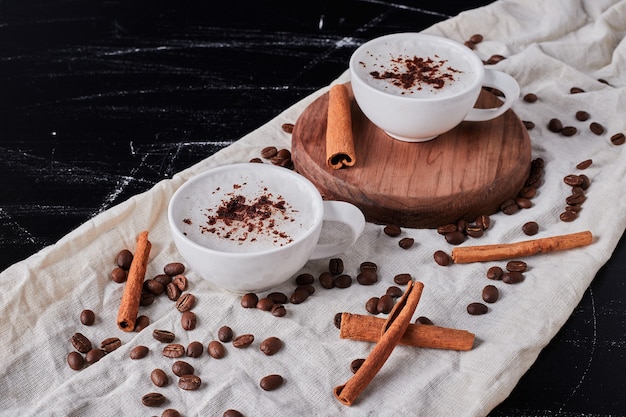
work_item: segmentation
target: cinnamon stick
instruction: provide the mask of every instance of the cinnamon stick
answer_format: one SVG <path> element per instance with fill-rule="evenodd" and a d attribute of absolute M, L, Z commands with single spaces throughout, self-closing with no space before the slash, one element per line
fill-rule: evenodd
<path fill-rule="evenodd" d="M 326 153 L 328 166 L 334 169 L 339 169 L 345 166 L 353 166 L 356 161 L 353 138 L 350 104 L 350 100 L 347 88 L 344 84 L 336 84 L 331 87 L 329 91 L 326 138 Z"/>
<path fill-rule="evenodd" d="M 403 295 L 395 305 L 381 329 L 381 336 L 377 343 L 364 362 L 354 375 L 345 384 L 334 387 L 334 395 L 340 402 L 346 405 L 351 405 L 369 384 L 382 367 L 405 332 L 414 313 L 422 293 L 423 285 L 421 282 L 415 282 L 410 281 Z"/>
<path fill-rule="evenodd" d="M 461 264 L 465 263 L 501 260 L 575 248 L 590 245 L 593 241 L 593 237 L 591 231 L 584 231 L 575 233 L 518 242 L 507 244 L 500 244 L 460 247 L 455 247 L 452 251 L 452 260 L 456 263 Z"/>
<path fill-rule="evenodd" d="M 472 349 L 476 335 L 467 331 L 430 325 L 418 324 L 409 324 L 406 331 L 397 344 L 417 347 L 428 348 L 467 351 Z M 361 341 L 376 342 L 380 339 L 380 333 L 386 320 L 378 317 L 357 314 L 353 314 L 344 312 L 341 317 L 340 336 L 341 338 Z"/>
<path fill-rule="evenodd" d="M 130 268 L 122 297 L 117 319 L 118 326 L 122 331 L 130 332 L 134 330 L 139 308 L 140 301 L 143 283 L 145 276 L 148 259 L 151 248 L 151 244 L 148 238 L 148 231 L 143 231 L 138 235 L 136 247 Z"/>

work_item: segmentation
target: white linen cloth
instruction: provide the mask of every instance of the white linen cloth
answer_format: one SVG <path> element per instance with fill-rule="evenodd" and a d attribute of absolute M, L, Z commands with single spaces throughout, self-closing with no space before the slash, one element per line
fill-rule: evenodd
<path fill-rule="evenodd" d="M 385 236 L 380 225 L 369 224 L 354 248 L 342 255 L 346 271 L 354 277 L 361 261 L 377 262 L 381 279 L 375 286 L 325 290 L 316 283 L 317 292 L 302 305 L 287 305 L 288 315 L 279 319 L 266 312 L 241 308 L 238 297 L 212 288 L 189 269 L 190 291 L 197 296 L 198 328 L 188 332 L 181 329 L 180 314 L 165 296 L 140 311 L 151 318 L 151 326 L 140 333 L 123 333 L 114 325 L 123 287 L 108 278 L 119 249 L 134 249 L 136 236 L 141 230 L 149 230 L 152 247 L 147 278 L 159 274 L 166 263 L 181 260 L 170 237 L 165 213 L 170 195 L 188 178 L 210 167 L 252 159 L 266 146 L 290 147 L 290 135 L 280 130 L 283 123 L 294 123 L 306 106 L 328 89 L 316 92 L 227 148 L 145 192 L 93 218 L 55 244 L 5 270 L 0 276 L 0 415 L 31 416 L 107 416 L 160 414 L 164 408 L 176 408 L 184 415 L 218 415 L 233 407 L 246 415 L 385 416 L 483 416 L 502 401 L 571 314 L 598 270 L 608 260 L 626 226 L 626 193 L 622 182 L 626 172 L 626 146 L 612 145 L 609 136 L 626 130 L 626 40 L 626 2 L 613 0 L 504 0 L 460 15 L 426 30 L 462 42 L 477 32 L 485 37 L 475 50 L 483 60 L 496 53 L 508 57 L 494 66 L 518 79 L 523 93 L 536 93 L 540 100 L 531 104 L 520 100 L 512 107 L 521 119 L 536 122 L 530 133 L 534 157 L 546 160 L 543 182 L 532 208 L 510 216 L 500 213 L 492 216 L 493 226 L 481 239 L 469 239 L 464 245 L 512 242 L 526 239 L 520 225 L 532 219 L 540 223 L 538 238 L 590 229 L 596 240 L 587 248 L 529 257 L 525 281 L 514 286 L 496 282 L 502 297 L 482 316 L 467 315 L 466 304 L 479 300 L 488 267 L 499 262 L 440 267 L 431 260 L 434 250 L 452 250 L 434 230 L 403 229 L 403 237 L 414 237 L 416 244 L 409 251 L 398 248 L 398 239 Z M 396 274 L 407 272 L 426 286 L 415 316 L 426 315 L 437 325 L 468 330 L 476 334 L 475 347 L 467 352 L 398 347 L 353 407 L 342 406 L 333 396 L 333 388 L 350 378 L 349 364 L 353 359 L 366 357 L 374 344 L 340 339 L 332 317 L 340 311 L 363 313 L 366 299 L 383 294 Z M 183 346 L 196 339 L 206 345 L 223 325 L 230 325 L 237 334 L 254 333 L 255 344 L 243 350 L 228 345 L 226 358 L 181 358 L 192 364 L 204 383 L 198 391 L 181 391 L 170 368 L 173 360 L 161 356 L 162 344 L 152 338 L 152 329 L 172 330 Z M 84 333 L 96 346 L 107 337 L 120 337 L 124 345 L 97 363 L 77 372 L 69 369 L 65 357 L 72 349 L 69 339 L 74 332 Z M 565 175 L 578 172 L 574 165 L 590 157 L 594 164 L 583 172 L 592 180 L 579 219 L 566 224 L 558 218 L 570 189 L 562 182 Z M 257 347 L 268 336 L 278 336 L 286 343 L 280 353 L 267 358 Z M 549 131 L 546 126 L 552 116 L 578 128 L 576 136 L 564 137 Z M 276 391 L 266 392 L 258 388 L 261 377 L 274 373 L 282 374 L 286 383 Z M 162 392 L 169 402 L 152 410 L 141 404 L 141 397 L 148 392 Z M 159 366 L 170 375 L 170 385 L 160 389 L 150 382 L 150 372 Z M 86 308 L 96 311 L 96 325 L 87 328 L 79 323 L 79 313 Z M 150 347 L 150 354 L 142 360 L 129 360 L 129 350 L 140 344 Z M 302 270 L 317 276 L 328 267 L 327 260 L 309 262 Z M 587 128 L 592 120 L 604 125 L 606 133 L 598 137 Z M 573 116 L 578 109 L 590 112 L 591 120 L 579 123 Z M 274 289 L 288 293 L 296 286 L 291 282 Z M 585 93 L 569 94 L 570 87 L 582 87 Z M 348 80 L 346 73 L 335 82 Z"/>

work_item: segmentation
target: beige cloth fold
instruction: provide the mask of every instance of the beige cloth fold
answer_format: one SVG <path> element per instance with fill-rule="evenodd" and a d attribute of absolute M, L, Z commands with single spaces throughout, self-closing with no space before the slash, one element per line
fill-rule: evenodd
<path fill-rule="evenodd" d="M 382 234 L 380 226 L 369 224 L 354 248 L 342 255 L 346 271 L 354 276 L 361 261 L 373 261 L 379 265 L 380 282 L 371 288 L 356 284 L 345 290 L 320 289 L 303 304 L 287 306 L 288 316 L 278 319 L 265 312 L 240 308 L 237 297 L 213 289 L 189 270 L 190 289 L 197 297 L 198 328 L 185 333 L 180 326 L 180 314 L 165 297 L 142 311 L 150 316 L 153 324 L 141 334 L 118 331 L 115 321 L 122 288 L 107 277 L 118 249 L 132 248 L 138 231 L 149 230 L 153 246 L 147 275 L 156 275 L 167 262 L 181 260 L 170 237 L 165 215 L 169 197 L 186 179 L 210 167 L 249 160 L 272 138 L 275 145 L 288 148 L 291 136 L 280 129 L 283 123 L 294 123 L 304 108 L 328 89 L 316 92 L 221 152 L 88 221 L 56 244 L 0 273 L 0 388 L 0 414 L 27 416 L 67 415 L 106 416 L 159 414 L 166 407 L 178 408 L 184 415 L 219 415 L 229 408 L 237 408 L 246 415 L 447 416 L 483 416 L 502 401 L 569 317 L 595 275 L 613 251 L 626 226 L 626 193 L 622 184 L 626 173 L 626 146 L 611 145 L 609 135 L 626 130 L 623 110 L 626 106 L 626 2 L 602 0 L 505 0 L 460 15 L 426 30 L 461 41 L 478 32 L 485 38 L 475 51 L 484 60 L 495 53 L 508 57 L 495 66 L 517 78 L 524 93 L 533 92 L 540 98 L 536 103 L 517 102 L 513 107 L 521 119 L 536 122 L 536 128 L 530 131 L 534 156 L 546 160 L 544 182 L 532 208 L 510 216 L 492 215 L 493 227 L 478 242 L 482 244 L 509 242 L 524 239 L 520 225 L 532 219 L 541 225 L 538 237 L 590 229 L 598 241 L 584 249 L 526 258 L 530 268 L 523 283 L 509 286 L 498 283 L 502 296 L 484 316 L 469 316 L 464 309 L 468 303 L 479 300 L 488 264 L 438 266 L 431 260 L 434 250 L 450 248 L 434 230 L 403 230 L 403 236 L 413 237 L 418 244 L 407 251 L 398 249 L 397 240 Z M 416 315 L 424 315 L 440 326 L 465 329 L 476 334 L 476 347 L 467 352 L 420 349 L 399 346 L 358 402 L 348 408 L 334 400 L 332 388 L 350 376 L 349 364 L 353 359 L 366 357 L 372 344 L 340 339 L 332 320 L 339 311 L 362 313 L 367 298 L 384 293 L 396 273 L 411 273 L 426 285 Z M 150 336 L 153 329 L 172 330 L 183 345 L 197 339 L 205 344 L 216 337 L 217 328 L 227 323 L 237 334 L 252 333 L 258 342 L 269 336 L 278 336 L 286 343 L 280 353 L 268 358 L 255 345 L 244 350 L 227 346 L 227 356 L 219 361 L 205 356 L 188 360 L 204 382 L 199 391 L 180 391 L 170 371 L 172 360 L 160 356 L 161 344 Z M 123 346 L 83 371 L 72 371 L 65 362 L 71 335 L 79 330 L 97 344 L 109 336 L 121 337 Z M 576 171 L 575 164 L 590 157 L 595 163 L 584 172 L 592 179 L 583 211 L 575 222 L 563 223 L 558 218 L 568 191 L 561 178 Z M 608 132 L 597 137 L 573 117 L 577 110 L 587 110 Z M 547 131 L 546 124 L 552 116 L 580 129 L 577 135 L 566 138 Z M 260 378 L 276 372 L 286 378 L 282 388 L 269 393 L 259 389 Z M 162 392 L 169 401 L 159 409 L 146 409 L 140 399 L 147 392 Z M 149 382 L 150 371 L 158 366 L 167 371 L 174 382 L 162 389 Z M 87 328 L 79 323 L 79 313 L 86 307 L 97 312 L 96 325 Z M 152 349 L 148 357 L 132 362 L 128 351 L 140 343 Z M 309 262 L 303 270 L 317 275 L 327 268 L 327 260 Z M 289 292 L 295 285 L 290 282 L 274 290 Z M 583 87 L 586 93 L 571 95 L 570 87 Z M 346 73 L 335 82 L 349 81 Z"/>

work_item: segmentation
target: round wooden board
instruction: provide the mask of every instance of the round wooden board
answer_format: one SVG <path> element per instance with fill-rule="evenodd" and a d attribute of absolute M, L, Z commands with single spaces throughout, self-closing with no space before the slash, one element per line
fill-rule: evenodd
<path fill-rule="evenodd" d="M 352 90 L 348 88 L 351 99 L 351 113 L 356 162 L 354 166 L 336 170 L 327 166 L 325 146 L 328 104 L 328 93 L 318 98 L 306 108 L 295 123 L 292 139 L 292 156 L 295 169 L 314 183 L 325 199 L 347 201 L 359 207 L 369 222 L 415 228 L 432 228 L 461 219 L 472 220 L 483 213 L 489 215 L 498 211 L 502 202 L 517 195 L 528 177 L 531 161 L 531 148 L 529 136 L 524 125 L 511 109 L 496 119 L 485 122 L 463 122 L 452 130 L 428 142 L 409 143 L 393 139 L 375 126 L 365 117 L 352 97 Z M 500 101 L 492 94 L 483 90 L 476 107 L 492 107 Z"/>

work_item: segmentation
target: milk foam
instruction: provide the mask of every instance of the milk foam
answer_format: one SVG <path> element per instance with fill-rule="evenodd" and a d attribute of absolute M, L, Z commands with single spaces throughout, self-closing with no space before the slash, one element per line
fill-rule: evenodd
<path fill-rule="evenodd" d="M 475 81 L 478 75 L 475 63 L 468 57 L 466 52 L 445 43 L 433 42 L 427 43 L 419 40 L 403 39 L 383 40 L 365 47 L 356 59 L 355 72 L 367 83 L 379 90 L 387 93 L 407 97 L 423 98 L 453 96 L 468 89 Z M 444 85 L 438 89 L 434 85 L 422 82 L 409 87 L 394 85 L 391 79 L 378 79 L 370 74 L 375 71 L 382 74 L 387 71 L 399 73 L 408 71 L 405 67 L 397 63 L 398 59 L 414 59 L 415 57 L 432 60 L 437 63 L 443 62 L 441 66 L 441 74 L 448 74 L 453 80 L 445 79 Z"/>

